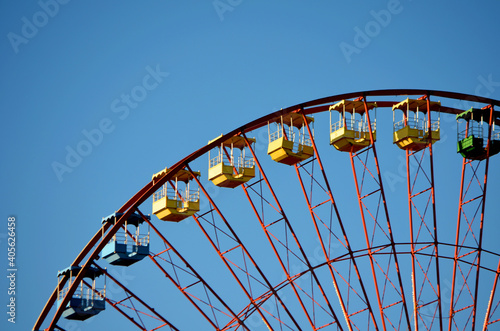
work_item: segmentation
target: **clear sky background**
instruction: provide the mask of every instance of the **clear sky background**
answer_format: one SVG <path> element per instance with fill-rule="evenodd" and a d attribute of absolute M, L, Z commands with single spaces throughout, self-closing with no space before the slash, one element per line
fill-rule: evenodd
<path fill-rule="evenodd" d="M 67 0 L 15 1 L 1 0 L 0 7 L 1 98 L 0 163 L 1 208 L 0 233 L 0 265 L 6 275 L 7 251 L 7 218 L 15 215 L 17 222 L 17 317 L 15 325 L 6 322 L 7 284 L 5 276 L 0 282 L 0 330 L 27 330 L 31 328 L 57 282 L 57 271 L 67 267 L 99 227 L 101 218 L 115 211 L 151 179 L 151 175 L 205 145 L 208 140 L 266 114 L 304 101 L 347 92 L 391 88 L 418 88 L 453 91 L 500 99 L 499 24 L 500 2 L 493 0 L 467 1 L 394 0 L 372 1 L 281 0 L 263 1 L 238 0 L 202 1 L 71 1 Z M 153 265 L 149 262 L 120 272 L 123 279 L 146 298 L 153 292 L 161 291 L 165 305 L 179 296 L 173 288 L 150 275 Z M 437 155 L 438 176 L 459 170 L 461 159 L 455 152 L 455 121 L 449 118 L 441 124 L 448 140 L 441 147 L 443 157 Z M 89 330 L 132 329 L 131 325 L 109 309 L 85 323 L 60 322 L 68 330 Z M 199 231 L 192 222 L 177 226 L 161 224 L 166 233 L 175 233 L 180 242 L 186 243 L 185 254 L 196 254 Z M 390 114 L 386 119 L 387 140 L 380 142 L 381 153 L 385 153 L 387 172 L 398 173 L 398 157 L 404 155 L 390 141 L 392 120 Z M 489 208 L 498 215 L 498 159 L 491 162 Z M 443 205 L 454 204 L 451 220 L 456 222 L 457 176 L 443 186 Z M 182 329 L 188 318 L 168 307 L 163 314 Z M 345 185 L 353 187 L 349 168 L 331 170 L 350 179 Z M 206 183 L 206 159 L 196 165 Z M 93 143 L 88 135 L 98 129 L 103 133 Z M 324 145 L 325 153 L 348 158 Z M 487 248 L 499 251 L 498 242 L 490 241 Z M 70 157 L 78 148 L 85 151 L 82 157 Z M 344 207 L 358 213 L 357 202 L 352 199 L 352 206 Z M 260 150 L 265 158 L 265 142 L 261 142 Z M 328 127 L 317 122 L 316 131 Z M 401 212 L 407 211 L 407 204 L 401 203 Z M 150 207 L 145 205 L 142 212 L 151 213 Z M 255 137 L 267 139 L 265 134 L 256 133 Z M 296 184 L 294 173 L 290 172 L 291 181 Z M 489 233 L 499 233 L 496 226 Z"/>

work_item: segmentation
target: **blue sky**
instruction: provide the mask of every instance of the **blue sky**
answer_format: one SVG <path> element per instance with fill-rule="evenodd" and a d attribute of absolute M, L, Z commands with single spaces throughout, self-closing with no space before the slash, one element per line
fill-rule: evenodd
<path fill-rule="evenodd" d="M 17 324 L 7 323 L 4 312 L 0 321 L 1 329 L 29 330 L 56 284 L 57 271 L 66 268 L 99 227 L 101 218 L 115 211 L 150 180 L 152 175 L 206 144 L 209 140 L 270 112 L 302 102 L 335 94 L 374 89 L 397 88 L 419 88 L 459 92 L 500 99 L 500 68 L 498 64 L 499 2 L 494 0 L 472 1 L 328 1 L 324 0 L 254 1 L 85 1 L 42 0 L 18 2 L 0 1 L 1 98 L 2 120 L 0 134 L 2 156 L 0 179 L 2 190 L 1 218 L 15 216 L 17 221 L 18 305 Z M 455 120 L 443 119 L 443 128 L 448 138 L 442 156 L 436 155 L 436 163 L 444 166 L 451 158 L 459 168 L 460 158 L 454 153 Z M 131 326 L 115 315 L 76 325 L 65 321 L 67 330 L 99 330 L 118 325 Z M 381 149 L 387 156 L 387 171 L 397 172 L 397 157 L 403 155 L 388 139 Z M 168 230 L 192 242 L 201 238 L 192 221 L 184 228 L 169 225 Z M 130 268 L 123 277 L 138 287 L 149 278 L 146 268 Z M 0 229 L 1 267 L 5 268 L 7 226 Z M 498 160 L 493 160 L 490 170 L 490 183 L 498 183 Z M 455 202 L 459 192 L 454 184 L 442 188 Z M 7 302 L 5 277 L 0 283 L 1 302 Z M 155 288 L 149 280 L 140 291 L 147 297 Z M 498 199 L 499 190 L 490 184 L 489 201 Z M 206 164 L 204 160 L 196 165 L 206 183 Z M 164 297 L 178 297 L 170 285 Z M 349 168 L 335 170 L 352 175 L 345 155 L 341 155 Z M 185 253 L 196 255 L 196 247 L 191 243 Z M 254 133 L 257 138 L 266 138 L 267 131 Z M 498 250 L 498 244 L 489 242 L 487 247 Z M 448 170 L 444 167 L 436 173 L 445 176 Z M 260 142 L 261 153 L 265 155 L 265 142 Z M 151 213 L 149 206 L 143 206 L 143 212 Z M 391 133 L 391 123 L 387 123 L 388 137 Z M 79 157 L 72 154 L 78 150 L 83 151 Z M 443 197 L 443 205 L 453 204 Z M 358 212 L 356 202 L 351 209 Z M 318 132 L 323 126 L 316 122 Z M 499 208 L 490 203 L 492 210 Z"/>

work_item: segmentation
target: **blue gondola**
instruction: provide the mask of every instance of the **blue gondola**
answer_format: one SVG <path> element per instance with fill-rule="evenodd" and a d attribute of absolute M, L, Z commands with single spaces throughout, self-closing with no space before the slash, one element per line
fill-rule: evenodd
<path fill-rule="evenodd" d="M 113 238 L 103 249 L 101 253 L 103 258 L 109 263 L 113 265 L 128 266 L 141 260 L 149 254 L 149 230 L 147 234 L 140 234 L 139 230 L 140 224 L 144 223 L 144 219 L 141 215 L 133 213 L 129 216 L 124 225 L 125 229 L 124 231 L 118 231 Z M 103 224 L 110 222 L 114 223 L 124 214 L 120 213 L 114 213 L 102 219 Z M 127 229 L 129 225 L 135 226 L 135 231 L 131 232 Z M 149 220 L 150 220 L 150 216 L 144 216 Z"/>
<path fill-rule="evenodd" d="M 87 269 L 83 279 L 77 289 L 73 294 L 66 306 L 62 314 L 62 317 L 72 320 L 85 320 L 96 315 L 105 309 L 105 286 L 101 289 L 96 288 L 96 278 L 102 275 L 103 271 L 93 267 Z M 67 286 L 58 292 L 58 297 L 57 304 L 59 307 L 73 281 L 74 277 L 76 277 L 82 268 L 79 266 L 71 266 L 59 272 L 57 277 L 70 277 L 69 281 L 67 282 Z M 92 280 L 91 284 L 85 281 L 85 277 Z"/>

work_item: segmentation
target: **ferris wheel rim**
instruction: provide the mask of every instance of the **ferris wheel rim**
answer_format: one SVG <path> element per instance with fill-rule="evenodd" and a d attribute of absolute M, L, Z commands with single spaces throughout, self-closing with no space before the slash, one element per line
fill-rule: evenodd
<path fill-rule="evenodd" d="M 301 111 L 306 115 L 324 112 L 328 110 L 328 106 L 335 102 L 347 99 L 353 99 L 359 97 L 380 97 L 424 95 L 430 97 L 441 97 L 456 100 L 475 102 L 486 105 L 500 106 L 500 100 L 463 93 L 439 90 L 419 89 L 377 89 L 333 95 L 312 100 L 290 106 L 263 116 L 238 127 L 218 137 L 202 147 L 181 159 L 169 167 L 164 176 L 157 180 L 153 180 L 147 184 L 135 194 L 122 206 L 115 212 L 121 214 L 114 224 L 104 224 L 91 239 L 74 260 L 71 266 L 79 265 L 87 258 L 85 263 L 81 267 L 81 271 L 74 283 L 78 283 L 77 279 L 95 261 L 104 246 L 121 227 L 126 219 L 133 213 L 164 184 L 172 178 L 176 172 L 184 168 L 189 164 L 223 142 L 232 137 L 256 130 L 266 125 L 275 118 L 297 111 Z M 45 320 L 51 307 L 55 301 L 55 295 L 58 288 L 65 285 L 65 277 L 58 285 L 47 302 L 35 324 L 34 330 L 38 329 Z M 464 110 L 447 107 L 441 107 L 440 112 L 455 115 Z M 59 307 L 51 323 L 52 326 L 60 317 L 60 311 Z M 397 102 L 390 101 L 377 102 L 386 106 Z"/>

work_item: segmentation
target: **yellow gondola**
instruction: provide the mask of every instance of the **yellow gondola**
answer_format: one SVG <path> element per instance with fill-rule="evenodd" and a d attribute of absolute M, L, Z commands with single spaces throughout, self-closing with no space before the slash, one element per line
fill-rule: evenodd
<path fill-rule="evenodd" d="M 160 219 L 164 221 L 178 222 L 195 214 L 200 209 L 199 192 L 199 188 L 195 190 L 190 190 L 190 182 L 194 180 L 194 176 L 200 177 L 200 172 L 192 172 L 185 170 L 180 170 L 171 178 L 169 183 L 165 183 L 160 190 L 154 193 L 153 198 L 153 213 Z M 166 168 L 152 177 L 153 181 L 157 181 L 168 173 L 169 169 Z M 184 190 L 180 187 L 184 183 Z"/>
<path fill-rule="evenodd" d="M 365 105 L 363 101 L 357 101 L 343 100 L 329 107 L 330 113 L 330 144 L 334 146 L 337 150 L 348 152 L 356 152 L 372 144 L 371 143 L 370 134 L 368 124 L 368 119 L 366 115 Z M 331 114 L 332 109 L 339 112 L 339 121 L 332 123 Z M 374 142 L 376 139 L 376 121 L 374 118 L 371 122 L 371 128 Z M 366 104 L 368 110 L 375 108 L 377 103 L 371 102 Z"/>
<path fill-rule="evenodd" d="M 440 139 L 440 119 L 432 120 L 429 126 L 427 115 L 427 100 L 423 99 L 411 99 L 407 99 L 393 106 L 393 120 L 394 126 L 393 141 L 400 149 L 416 151 L 427 147 L 429 143 L 434 143 Z M 431 111 L 439 111 L 440 106 L 440 102 L 429 102 Z M 403 119 L 397 122 L 395 120 L 395 111 L 397 108 L 403 112 Z"/>
<path fill-rule="evenodd" d="M 273 132 L 269 131 L 269 138 L 268 153 L 274 161 L 288 165 L 292 165 L 305 160 L 314 155 L 314 150 L 312 146 L 312 137 L 310 137 L 306 127 L 315 120 L 311 117 L 305 117 L 301 114 L 295 113 L 291 113 L 277 119 L 275 122 L 277 126 L 277 130 Z"/>
<path fill-rule="evenodd" d="M 255 161 L 253 157 L 246 157 L 247 144 L 244 137 L 238 136 L 234 136 L 221 143 L 221 145 L 217 147 L 218 150 L 215 157 L 211 157 L 211 153 L 209 150 L 209 169 L 208 178 L 217 186 L 221 187 L 234 188 L 246 182 L 255 177 Z M 252 145 L 256 141 L 254 138 L 248 138 L 248 142 Z M 209 142 L 209 144 L 215 140 L 221 138 L 219 137 Z"/>

